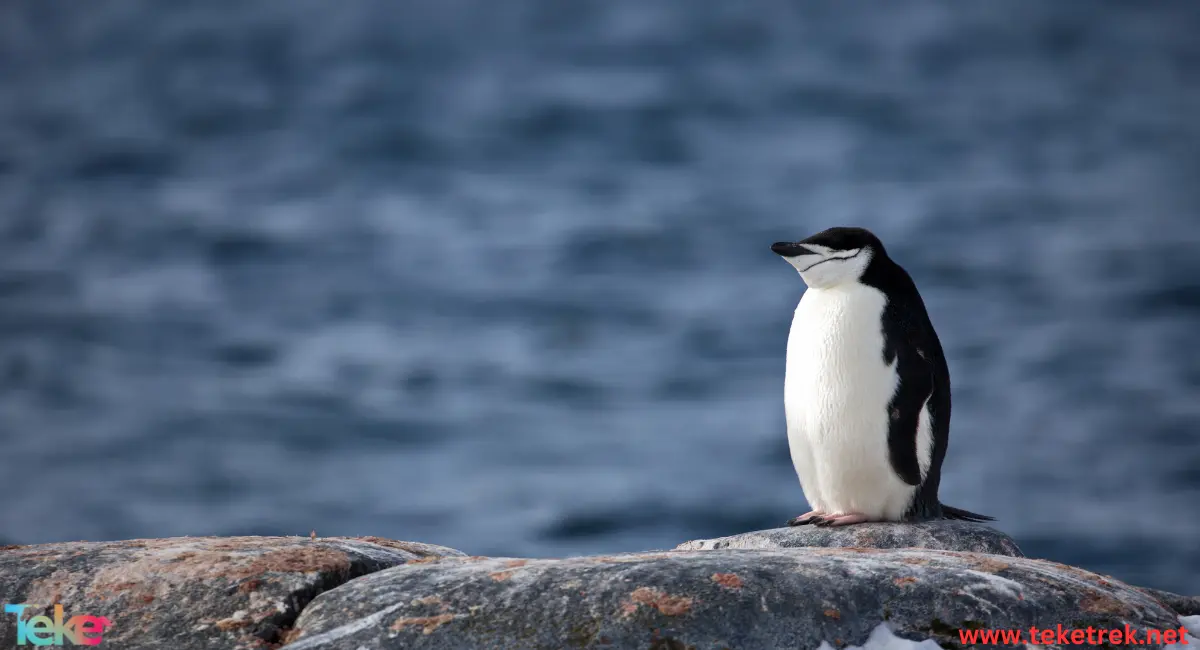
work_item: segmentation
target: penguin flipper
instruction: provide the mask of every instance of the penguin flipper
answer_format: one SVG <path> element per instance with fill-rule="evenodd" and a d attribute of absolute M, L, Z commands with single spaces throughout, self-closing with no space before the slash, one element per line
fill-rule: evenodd
<path fill-rule="evenodd" d="M 923 478 L 918 455 L 918 430 L 921 411 L 926 401 L 932 395 L 932 381 L 902 381 L 888 407 L 889 415 L 888 443 L 890 464 L 898 476 L 909 485 L 916 486 L 921 484 Z"/>
<path fill-rule="evenodd" d="M 940 347 L 925 322 L 910 311 L 889 306 L 894 311 L 885 320 L 885 340 L 884 361 L 890 364 L 894 362 L 899 379 L 896 391 L 888 405 L 888 443 L 890 464 L 898 476 L 909 485 L 916 486 L 921 484 L 924 477 L 919 461 L 918 438 L 921 412 L 928 406 L 931 410 L 931 435 L 936 438 L 937 427 L 943 423 L 935 421 L 933 409 L 934 394 L 938 387 L 935 380 L 934 349 L 940 354 Z"/>

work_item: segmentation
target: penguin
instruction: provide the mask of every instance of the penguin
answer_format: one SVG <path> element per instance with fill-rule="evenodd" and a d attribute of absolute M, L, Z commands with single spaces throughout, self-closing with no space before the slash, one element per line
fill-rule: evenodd
<path fill-rule="evenodd" d="M 843 526 L 866 522 L 948 519 L 981 522 L 995 519 L 939 503 L 940 470 L 948 447 L 951 399 L 949 370 L 941 344 L 910 274 L 890 258 L 879 238 L 865 228 L 835 227 L 795 242 L 776 242 L 770 248 L 796 268 L 807 287 L 795 311 L 788 339 L 784 391 L 788 441 L 793 464 L 811 511 L 787 521 L 788 525 Z"/>

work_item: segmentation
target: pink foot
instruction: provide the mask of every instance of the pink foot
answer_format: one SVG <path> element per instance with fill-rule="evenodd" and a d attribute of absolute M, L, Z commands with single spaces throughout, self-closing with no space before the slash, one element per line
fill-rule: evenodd
<path fill-rule="evenodd" d="M 837 515 L 828 515 L 823 517 L 818 521 L 814 522 L 816 526 L 825 527 L 836 527 L 868 522 L 870 520 L 867 515 L 860 513 L 848 513 Z"/>
<path fill-rule="evenodd" d="M 819 511 L 813 510 L 809 512 L 790 519 L 787 523 L 788 526 L 801 526 L 820 521 L 826 514 Z"/>

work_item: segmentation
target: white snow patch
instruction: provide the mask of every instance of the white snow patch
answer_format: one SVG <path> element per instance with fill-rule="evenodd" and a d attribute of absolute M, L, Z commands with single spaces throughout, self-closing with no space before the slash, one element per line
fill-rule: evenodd
<path fill-rule="evenodd" d="M 1200 644 L 1200 615 L 1194 615 L 1192 616 L 1180 616 L 1179 619 L 1184 628 L 1191 634 L 1186 635 L 1186 640 L 1189 644 L 1193 643 Z"/>
<path fill-rule="evenodd" d="M 859 648 L 866 650 L 941 650 L 940 646 L 930 638 L 919 642 L 912 641 L 895 636 L 890 627 L 885 623 L 880 623 L 872 632 L 863 646 L 847 646 L 844 650 L 854 650 Z M 817 650 L 834 650 L 828 642 L 823 641 Z"/>

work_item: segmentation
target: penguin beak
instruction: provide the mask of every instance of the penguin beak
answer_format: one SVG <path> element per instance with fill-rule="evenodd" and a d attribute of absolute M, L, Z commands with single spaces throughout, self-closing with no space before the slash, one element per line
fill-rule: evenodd
<path fill-rule="evenodd" d="M 777 254 L 786 258 L 803 256 L 808 255 L 819 255 L 821 254 L 801 244 L 789 242 L 777 242 L 771 246 L 771 250 Z"/>

